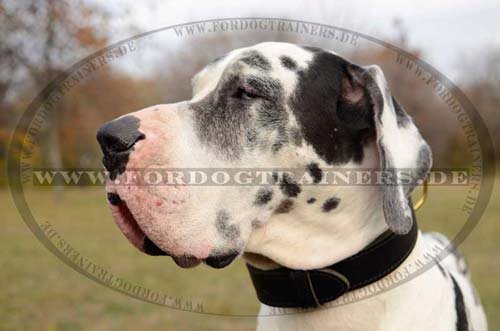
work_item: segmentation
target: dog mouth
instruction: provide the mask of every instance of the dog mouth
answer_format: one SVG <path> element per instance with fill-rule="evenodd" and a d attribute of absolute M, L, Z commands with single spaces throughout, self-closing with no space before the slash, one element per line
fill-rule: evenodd
<path fill-rule="evenodd" d="M 179 267 L 184 268 L 190 268 L 198 266 L 202 262 L 211 267 L 216 268 L 223 268 L 230 264 L 239 255 L 237 252 L 220 255 L 210 255 L 204 259 L 200 259 L 190 255 L 174 256 L 163 250 L 154 243 L 144 232 L 141 228 L 124 200 L 122 200 L 118 194 L 108 192 L 107 197 L 115 222 L 121 231 L 130 242 L 138 249 L 144 253 L 153 256 L 170 256 Z"/>

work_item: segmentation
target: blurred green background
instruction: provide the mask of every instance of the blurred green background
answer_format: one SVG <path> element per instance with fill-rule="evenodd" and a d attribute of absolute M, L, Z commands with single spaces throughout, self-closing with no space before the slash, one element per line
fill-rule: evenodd
<path fill-rule="evenodd" d="M 0 330 L 135 330 L 139 327 L 145 330 L 254 330 L 256 321 L 255 317 L 230 317 L 212 316 L 174 310 L 124 296 L 86 278 L 68 267 L 51 254 L 30 232 L 10 202 L 3 212 L 2 232 L 0 230 L 0 260 L 2 264 L 0 279 L 2 286 L 0 293 Z M 28 199 L 38 221 L 49 220 L 63 237 L 83 255 L 121 277 L 154 290 L 160 290 L 170 295 L 203 303 L 204 311 L 226 314 L 257 314 L 258 303 L 243 261 L 239 260 L 222 270 L 215 270 L 205 266 L 200 266 L 194 269 L 180 269 L 167 257 L 149 257 L 136 250 L 120 233 L 109 214 L 102 188 L 64 190 L 64 197 L 56 202 L 51 191 L 27 192 Z M 473 280 L 486 310 L 491 330 L 500 330 L 500 288 L 497 283 L 500 276 L 499 242 L 500 178 L 496 181 L 491 203 L 479 224 L 460 247 L 471 268 Z M 463 202 L 464 190 L 442 187 L 431 187 L 428 202 L 416 213 L 422 230 L 440 231 L 452 238 L 462 225 L 457 206 Z M 10 194 L 4 190 L 0 192 L 0 199 L 10 201 Z"/>
<path fill-rule="evenodd" d="M 137 33 L 176 23 L 225 16 L 250 16 L 287 17 L 331 24 L 366 33 L 392 43 L 429 62 L 452 78 L 475 105 L 486 123 L 497 149 L 500 145 L 500 36 L 489 32 L 500 29 L 498 20 L 492 20 L 491 14 L 500 11 L 499 5 L 491 1 L 424 3 L 425 11 L 417 11 L 417 2 L 381 1 L 375 11 L 357 1 L 341 2 L 319 1 L 315 3 L 294 0 L 288 11 L 279 1 L 258 1 L 252 4 L 220 0 L 202 4 L 181 1 L 108 2 L 104 4 L 89 0 L 68 1 L 56 0 L 26 1 L 0 0 L 0 58 L 0 211 L 2 223 L 0 234 L 1 289 L 0 294 L 0 330 L 105 330 L 166 329 L 253 330 L 256 318 L 212 316 L 178 311 L 129 298 L 93 282 L 72 270 L 47 251 L 30 232 L 15 209 L 8 190 L 6 164 L 7 157 L 19 157 L 20 149 L 7 150 L 10 141 L 19 142 L 20 138 L 14 129 L 27 105 L 54 78 L 75 62 L 107 45 Z M 412 74 L 413 67 L 397 62 L 393 53 L 377 45 L 361 42 L 354 48 L 310 35 L 272 31 L 250 30 L 221 33 L 179 36 L 173 33 L 158 33 L 136 43 L 137 50 L 101 68 L 79 84 L 74 86 L 54 108 L 40 132 L 37 148 L 29 163 L 35 167 L 70 168 L 101 168 L 99 149 L 95 140 L 96 129 L 103 123 L 117 116 L 156 104 L 190 99 L 190 78 L 208 62 L 232 49 L 268 40 L 293 42 L 329 48 L 360 64 L 378 64 L 383 69 L 393 93 L 414 119 L 433 149 L 436 168 L 469 167 L 471 162 L 466 146 L 466 138 L 455 117 L 422 80 Z M 115 226 L 107 207 L 103 187 L 70 187 L 42 188 L 26 187 L 26 198 L 38 222 L 49 221 L 68 242 L 83 255 L 117 275 L 138 284 L 181 298 L 202 302 L 205 311 L 232 314 L 257 314 L 258 304 L 243 262 L 239 261 L 222 270 L 214 270 L 204 266 L 187 270 L 178 268 L 169 258 L 145 256 L 130 245 Z M 460 247 L 471 267 L 473 278 L 487 312 L 491 330 L 500 330 L 500 241 L 500 177 L 496 177 L 491 202 L 479 224 Z M 431 187 L 428 201 L 416 215 L 423 230 L 442 232 L 451 238 L 463 227 L 464 216 L 460 210 L 469 187 Z"/>

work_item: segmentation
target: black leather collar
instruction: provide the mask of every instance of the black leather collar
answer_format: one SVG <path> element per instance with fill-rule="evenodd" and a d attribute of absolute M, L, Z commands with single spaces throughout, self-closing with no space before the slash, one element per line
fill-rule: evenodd
<path fill-rule="evenodd" d="M 321 269 L 305 270 L 294 270 L 283 267 L 270 270 L 262 270 L 247 264 L 249 272 L 260 302 L 273 307 L 294 308 L 308 308 L 319 307 L 323 304 L 334 300 L 344 294 L 372 283 L 384 277 L 396 269 L 409 255 L 413 249 L 417 240 L 418 226 L 412 209 L 413 226 L 409 233 L 404 235 L 397 235 L 388 230 L 361 251 L 354 255 L 339 262 Z"/>

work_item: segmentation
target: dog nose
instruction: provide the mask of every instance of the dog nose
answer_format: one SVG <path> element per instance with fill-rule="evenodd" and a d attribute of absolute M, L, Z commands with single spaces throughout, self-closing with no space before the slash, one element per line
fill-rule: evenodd
<path fill-rule="evenodd" d="M 127 151 L 138 141 L 145 138 L 145 135 L 138 130 L 139 126 L 139 119 L 133 116 L 127 116 L 111 121 L 103 125 L 97 132 L 97 139 L 104 153 L 112 152 L 117 153 Z"/>
<path fill-rule="evenodd" d="M 107 123 L 100 128 L 97 133 L 97 139 L 104 154 L 103 163 L 105 167 L 110 173 L 112 180 L 119 173 L 123 172 L 128 161 L 128 157 L 132 148 L 136 142 L 145 138 L 145 135 L 139 131 L 139 119 L 133 116 L 126 116 Z"/>

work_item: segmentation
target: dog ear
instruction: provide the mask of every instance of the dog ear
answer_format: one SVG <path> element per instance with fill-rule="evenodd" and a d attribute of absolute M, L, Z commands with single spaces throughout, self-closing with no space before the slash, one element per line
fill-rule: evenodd
<path fill-rule="evenodd" d="M 411 118 L 391 95 L 382 71 L 378 66 L 361 67 L 348 63 L 343 79 L 341 96 L 337 113 L 339 118 L 347 125 L 354 128 L 361 128 L 374 126 L 376 133 L 376 138 L 380 167 L 386 179 L 382 185 L 383 199 L 383 211 L 387 225 L 394 233 L 401 234 L 408 233 L 412 226 L 412 216 L 411 207 L 408 198 L 414 188 L 423 182 L 429 171 L 432 163 L 431 150 L 418 131 Z"/>

